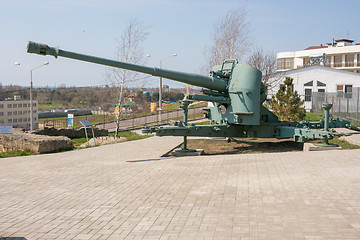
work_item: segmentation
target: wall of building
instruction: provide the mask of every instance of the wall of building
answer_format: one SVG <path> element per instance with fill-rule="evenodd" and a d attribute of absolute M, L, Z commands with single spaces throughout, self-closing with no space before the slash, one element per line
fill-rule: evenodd
<path fill-rule="evenodd" d="M 326 66 L 335 68 L 360 73 L 360 45 L 352 45 L 342 46 L 340 41 L 337 46 L 320 46 L 315 49 L 304 50 L 291 52 L 282 52 L 277 54 L 278 63 L 278 70 L 281 71 L 302 68 L 307 59 L 311 56 L 317 55 L 321 55 L 326 54 Z M 285 61 L 293 61 L 293 65 L 286 65 L 280 64 Z"/>
<path fill-rule="evenodd" d="M 0 101 L 0 126 L 11 126 L 25 128 L 30 128 L 30 100 L 8 100 L 6 101 Z M 38 101 L 34 100 L 33 103 L 33 123 L 36 129 L 38 125 Z"/>
<path fill-rule="evenodd" d="M 350 90 L 348 86 L 355 87 L 360 87 L 360 74 L 339 70 L 329 68 L 320 66 L 312 66 L 280 73 L 272 79 L 278 79 L 280 74 L 284 80 L 286 76 L 293 78 L 294 91 L 297 91 L 300 96 L 305 100 L 309 100 L 309 92 L 327 92 L 331 92 L 333 93 L 340 92 L 341 85 L 343 93 Z M 267 93 L 270 95 L 275 95 L 279 88 L 280 84 Z M 311 101 L 306 101 L 305 105 L 307 109 L 311 109 Z M 274 80 L 270 79 L 270 83 Z"/>

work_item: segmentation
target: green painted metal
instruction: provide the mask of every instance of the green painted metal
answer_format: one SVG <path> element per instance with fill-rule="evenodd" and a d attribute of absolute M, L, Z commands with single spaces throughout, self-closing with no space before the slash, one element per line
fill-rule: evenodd
<path fill-rule="evenodd" d="M 206 88 L 202 90 L 203 95 L 187 95 L 185 100 L 181 108 L 184 110 L 184 121 L 176 122 L 174 126 L 147 127 L 143 129 L 144 133 L 156 132 L 158 136 L 184 136 L 184 150 L 187 150 L 187 136 L 226 137 L 292 138 L 296 141 L 304 141 L 308 139 L 323 139 L 327 143 L 328 139 L 332 138 L 337 134 L 329 128 L 339 127 L 346 127 L 354 129 L 348 121 L 341 121 L 338 119 L 329 121 L 329 111 L 331 104 L 324 105 L 326 120 L 315 123 L 309 122 L 287 122 L 279 121 L 277 116 L 262 105 L 266 97 L 266 87 L 261 80 L 262 76 L 260 71 L 246 64 L 238 64 L 237 60 L 231 59 L 225 60 L 223 64 L 214 66 L 209 76 L 179 72 L 127 63 L 71 52 L 48 46 L 49 45 L 32 42 L 28 42 L 28 52 L 43 55 L 51 55 L 57 58 L 58 56 L 74 59 L 135 71 L 162 77 Z M 196 126 L 187 124 L 187 110 L 191 100 L 209 101 L 208 107 L 203 109 L 207 118 L 211 120 L 211 125 L 206 125 Z"/>
<path fill-rule="evenodd" d="M 329 131 L 329 122 L 330 114 L 329 112 L 332 107 L 332 104 L 326 103 L 322 105 L 325 112 L 324 117 L 324 131 Z M 338 145 L 336 144 L 331 144 L 328 142 L 329 138 L 330 137 L 326 136 L 322 139 L 324 139 L 323 143 L 319 143 L 317 144 L 318 146 L 333 147 L 338 147 Z"/>
<path fill-rule="evenodd" d="M 170 79 L 194 85 L 203 87 L 222 92 L 226 90 L 227 85 L 227 81 L 215 75 L 211 77 L 197 74 L 193 74 L 174 71 L 162 69 L 154 67 L 149 67 L 117 61 L 97 57 L 88 55 L 81 54 L 73 52 L 62 50 L 58 48 L 50 47 L 48 45 L 29 41 L 27 48 L 27 53 L 34 53 L 42 55 L 51 55 L 56 58 L 59 56 L 89 62 L 120 68 L 131 70 L 148 74 L 155 76 L 159 76 Z"/>
<path fill-rule="evenodd" d="M 184 100 L 180 102 L 183 104 L 179 107 L 183 109 L 184 113 L 184 120 L 183 122 L 186 127 L 188 124 L 188 106 L 193 102 L 188 100 Z M 178 151 L 187 151 L 194 152 L 195 150 L 187 148 L 187 137 L 188 136 L 184 135 L 183 148 L 175 150 Z"/>

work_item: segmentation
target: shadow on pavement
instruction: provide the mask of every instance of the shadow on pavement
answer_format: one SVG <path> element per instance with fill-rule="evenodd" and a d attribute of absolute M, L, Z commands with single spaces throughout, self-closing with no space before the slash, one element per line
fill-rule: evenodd
<path fill-rule="evenodd" d="M 143 162 L 154 161 L 158 161 L 163 159 L 158 158 L 156 159 L 152 159 L 140 160 L 126 161 L 132 163 L 139 162 Z"/>
<path fill-rule="evenodd" d="M 141 162 L 156 161 L 171 159 L 176 158 L 174 157 L 164 157 L 160 158 L 148 159 L 142 160 L 138 160 L 126 161 L 132 163 Z"/>
<path fill-rule="evenodd" d="M 22 237 L 1 237 L 0 235 L 0 240 L 28 240 L 26 238 Z"/>

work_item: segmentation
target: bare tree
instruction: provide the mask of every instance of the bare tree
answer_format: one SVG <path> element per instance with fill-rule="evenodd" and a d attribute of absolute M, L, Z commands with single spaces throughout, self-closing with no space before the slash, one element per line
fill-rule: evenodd
<path fill-rule="evenodd" d="M 265 53 L 263 49 L 259 48 L 254 50 L 247 60 L 247 64 L 248 64 L 256 68 L 262 72 L 262 81 L 266 86 L 267 84 L 267 89 L 272 92 L 284 81 L 284 74 L 278 73 L 277 72 L 277 59 L 274 53 L 270 52 L 271 53 Z"/>
<path fill-rule="evenodd" d="M 212 43 L 211 47 L 205 49 L 205 54 L 208 59 L 202 70 L 208 72 L 209 72 L 214 65 L 218 65 L 222 63 L 225 59 L 231 59 L 236 58 L 240 60 L 247 54 L 249 50 L 251 45 L 249 25 L 250 24 L 247 18 L 247 11 L 245 7 L 243 7 L 236 10 L 231 10 L 222 18 L 214 25 L 214 29 Z"/>
<path fill-rule="evenodd" d="M 143 65 L 146 59 L 142 45 L 146 38 L 147 34 L 146 30 L 143 24 L 132 18 L 123 32 L 117 46 L 116 55 L 116 59 L 122 62 L 126 62 Z M 124 99 L 124 90 L 127 84 L 136 79 L 139 78 L 139 73 L 123 69 L 111 68 L 106 73 L 107 79 L 111 85 L 116 86 L 119 92 L 118 105 L 119 110 L 117 115 L 117 119 L 116 130 L 115 136 L 118 136 L 119 126 L 119 122 L 121 114 L 121 105 Z"/>
<path fill-rule="evenodd" d="M 265 53 L 262 48 L 261 50 L 260 48 L 254 51 L 249 57 L 247 61 L 248 64 L 256 68 L 262 72 L 262 80 L 264 84 L 267 84 L 271 76 L 276 73 L 277 69 L 277 61 L 276 56 L 272 53 Z"/>

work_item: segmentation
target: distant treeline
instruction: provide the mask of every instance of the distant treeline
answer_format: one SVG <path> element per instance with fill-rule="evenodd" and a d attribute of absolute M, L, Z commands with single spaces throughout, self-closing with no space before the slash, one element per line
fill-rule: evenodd
<path fill-rule="evenodd" d="M 115 87 L 106 86 L 104 87 L 76 87 L 42 88 L 33 88 L 33 99 L 38 100 L 39 104 L 45 104 L 53 102 L 58 102 L 65 106 L 87 106 L 85 107 L 101 106 L 105 103 L 117 103 L 119 96 L 119 88 Z M 148 105 L 149 102 L 157 102 L 159 97 L 158 89 L 154 89 L 152 92 L 145 89 L 126 89 L 123 103 L 131 100 L 141 105 Z M 13 85 L 6 86 L 4 87 L 0 85 L 0 100 L 11 99 L 16 95 L 20 95 L 22 99 L 29 99 L 29 88 Z M 184 98 L 184 94 L 178 90 L 168 91 L 163 92 L 162 97 L 164 101 L 175 102 Z"/>

